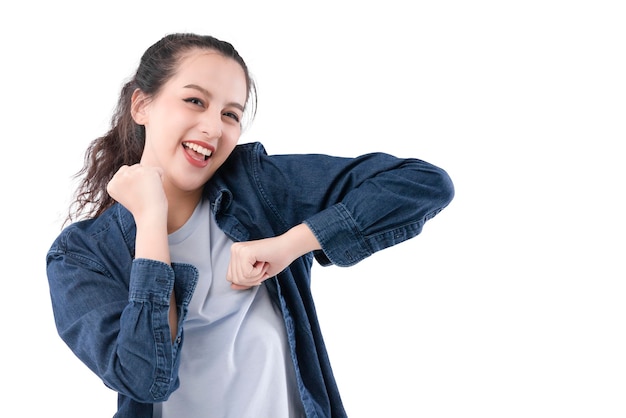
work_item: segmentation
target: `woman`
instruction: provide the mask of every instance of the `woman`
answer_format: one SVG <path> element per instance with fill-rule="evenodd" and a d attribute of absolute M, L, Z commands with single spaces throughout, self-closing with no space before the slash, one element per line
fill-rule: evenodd
<path fill-rule="evenodd" d="M 328 359 L 310 291 L 310 272 L 314 257 L 321 265 L 349 266 L 382 249 L 418 235 L 424 223 L 448 205 L 454 194 L 453 185 L 445 171 L 425 162 L 376 153 L 352 159 L 318 155 L 268 156 L 260 143 L 237 145 L 244 119 L 255 114 L 255 89 L 244 61 L 230 44 L 206 35 L 169 34 L 144 52 L 135 76 L 123 87 L 110 132 L 89 144 L 77 194 L 68 219 L 75 222 L 64 229 L 48 251 L 47 269 L 55 320 L 59 334 L 77 356 L 111 388 L 119 394 L 117 417 L 346 417 Z"/>

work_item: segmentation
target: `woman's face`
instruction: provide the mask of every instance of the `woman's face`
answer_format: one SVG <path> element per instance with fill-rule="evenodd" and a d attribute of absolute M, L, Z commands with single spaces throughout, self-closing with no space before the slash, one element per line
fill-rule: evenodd
<path fill-rule="evenodd" d="M 237 62 L 216 52 L 198 49 L 187 53 L 181 61 L 175 74 L 153 98 L 147 98 L 138 90 L 133 97 L 133 117 L 137 123 L 145 126 L 146 140 L 140 164 L 162 168 L 165 190 L 189 192 L 199 190 L 228 157 L 236 145 L 241 133 L 241 121 L 247 94 L 247 85 L 244 70 Z"/>

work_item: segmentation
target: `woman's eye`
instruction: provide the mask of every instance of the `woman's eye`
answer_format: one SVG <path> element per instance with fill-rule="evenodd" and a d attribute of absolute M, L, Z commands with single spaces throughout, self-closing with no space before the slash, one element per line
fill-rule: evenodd
<path fill-rule="evenodd" d="M 185 99 L 184 100 L 184 101 L 190 103 L 200 106 L 204 107 L 204 103 L 200 99 L 193 97 Z"/>
<path fill-rule="evenodd" d="M 225 112 L 223 115 L 227 117 L 231 118 L 237 122 L 241 121 L 240 120 L 239 116 L 235 113 L 231 112 Z"/>

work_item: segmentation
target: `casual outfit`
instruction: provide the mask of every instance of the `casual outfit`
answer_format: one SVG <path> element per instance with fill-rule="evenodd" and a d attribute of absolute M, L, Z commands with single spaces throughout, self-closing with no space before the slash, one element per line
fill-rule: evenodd
<path fill-rule="evenodd" d="M 217 227 L 208 200 L 203 199 L 183 227 L 168 236 L 172 262 L 192 264 L 198 269 L 199 277 L 189 305 L 184 325 L 185 344 L 181 347 L 181 362 L 178 372 L 180 387 L 164 402 L 154 404 L 154 418 L 181 417 L 252 417 L 297 418 L 305 417 L 298 392 L 294 369 L 280 307 L 273 302 L 265 286 L 258 286 L 244 291 L 232 289 L 226 278 L 232 241 Z"/>
<path fill-rule="evenodd" d="M 284 417 L 346 417 L 321 334 L 310 289 L 310 274 L 314 258 L 322 265 L 350 266 L 378 251 L 419 235 L 425 222 L 447 206 L 454 196 L 453 184 L 445 171 L 418 159 L 402 159 L 378 152 L 350 159 L 317 154 L 299 155 L 267 155 L 261 143 L 240 144 L 205 186 L 204 198 L 185 225 L 169 236 L 172 264 L 134 257 L 136 229 L 132 214 L 117 203 L 97 218 L 77 222 L 64 229 L 47 254 L 47 270 L 56 325 L 60 336 L 78 357 L 112 389 L 119 393 L 117 418 L 130 418 L 186 416 L 201 409 L 203 417 L 269 418 Z M 323 249 L 300 257 L 280 273 L 252 290 L 233 291 L 225 279 L 231 243 L 277 236 L 304 222 L 313 232 Z M 179 322 L 175 341 L 171 337 L 168 314 L 172 289 L 175 293 Z"/>

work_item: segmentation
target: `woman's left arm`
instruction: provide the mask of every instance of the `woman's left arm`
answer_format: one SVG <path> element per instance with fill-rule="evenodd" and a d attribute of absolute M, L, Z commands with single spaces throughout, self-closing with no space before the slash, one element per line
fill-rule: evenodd
<path fill-rule="evenodd" d="M 236 244 L 231 262 L 232 283 L 254 284 L 280 271 L 296 258 L 313 250 L 320 264 L 352 265 L 378 251 L 414 237 L 420 233 L 425 222 L 433 217 L 448 205 L 454 197 L 453 183 L 445 170 L 421 160 L 399 158 L 383 153 L 373 153 L 354 158 L 333 157 L 319 154 L 270 156 L 260 153 L 252 163 L 258 187 L 267 207 L 286 228 L 287 232 L 269 239 Z M 273 263 L 269 257 L 276 259 Z"/>

